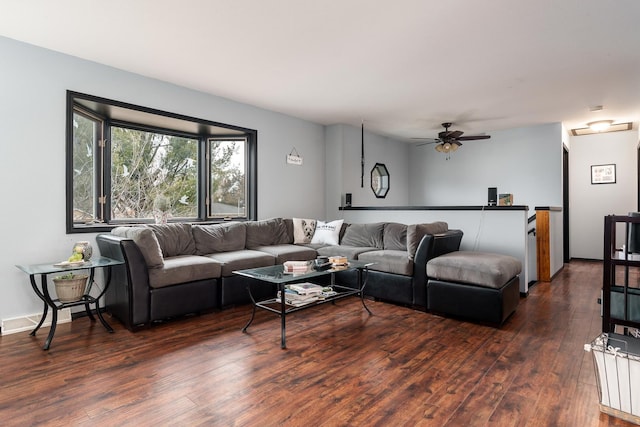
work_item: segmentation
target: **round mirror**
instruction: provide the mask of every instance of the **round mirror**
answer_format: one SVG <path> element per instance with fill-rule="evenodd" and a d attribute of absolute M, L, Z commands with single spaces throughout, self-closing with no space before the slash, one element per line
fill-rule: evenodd
<path fill-rule="evenodd" d="M 371 187 L 373 191 L 377 198 L 385 198 L 389 190 L 389 173 L 385 165 L 377 162 L 371 171 Z"/>

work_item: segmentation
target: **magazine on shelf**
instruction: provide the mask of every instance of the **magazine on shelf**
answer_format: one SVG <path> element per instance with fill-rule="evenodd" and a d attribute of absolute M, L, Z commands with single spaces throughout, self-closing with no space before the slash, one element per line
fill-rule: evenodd
<path fill-rule="evenodd" d="M 319 300 L 319 295 L 305 296 L 299 296 L 293 297 L 289 294 L 285 292 L 285 304 L 298 307 L 305 305 L 315 302 Z M 279 292 L 276 298 L 276 303 L 281 303 L 281 295 Z"/>
<path fill-rule="evenodd" d="M 323 286 L 307 282 L 299 283 L 287 285 L 286 288 L 295 292 L 302 295 L 321 294 L 323 290 Z"/>

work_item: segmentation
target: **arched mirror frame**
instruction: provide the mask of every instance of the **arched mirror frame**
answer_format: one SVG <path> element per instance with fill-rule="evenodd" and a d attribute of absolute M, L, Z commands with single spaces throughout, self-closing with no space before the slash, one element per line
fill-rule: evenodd
<path fill-rule="evenodd" d="M 389 190 L 390 186 L 390 176 L 385 164 L 380 163 L 376 163 L 371 172 L 371 188 L 377 198 L 385 198 Z"/>

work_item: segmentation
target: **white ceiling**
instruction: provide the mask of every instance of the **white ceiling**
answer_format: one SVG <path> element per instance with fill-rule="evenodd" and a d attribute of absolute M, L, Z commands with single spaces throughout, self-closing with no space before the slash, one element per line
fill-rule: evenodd
<path fill-rule="evenodd" d="M 563 122 L 568 130 L 598 119 L 639 122 L 640 116 L 640 1 L 636 0 L 279 0 L 109 0 L 0 0 L 0 35 L 158 79 L 324 124 L 346 123 L 359 126 L 363 119 L 368 130 L 399 138 L 435 136 L 444 120 L 456 123 L 453 127 L 469 134 L 553 122 Z M 605 105 L 603 112 L 588 112 L 592 105 Z"/>

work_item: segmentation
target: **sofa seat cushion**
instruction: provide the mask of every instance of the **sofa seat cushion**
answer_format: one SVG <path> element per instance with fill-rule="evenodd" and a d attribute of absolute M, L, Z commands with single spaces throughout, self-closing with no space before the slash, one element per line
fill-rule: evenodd
<path fill-rule="evenodd" d="M 358 259 L 359 261 L 376 263 L 368 267 L 371 270 L 380 271 L 407 276 L 413 276 L 413 261 L 409 259 L 407 251 L 393 250 L 378 250 L 376 251 L 365 252 L 358 255 Z"/>
<path fill-rule="evenodd" d="M 229 277 L 233 275 L 233 271 L 245 269 L 262 267 L 274 265 L 276 259 L 273 255 L 260 251 L 245 249 L 247 250 L 242 250 L 216 253 L 208 255 L 207 257 L 214 260 L 222 265 L 222 269 L 221 276 Z"/>
<path fill-rule="evenodd" d="M 426 271 L 428 277 L 444 281 L 463 283 L 497 289 L 503 287 L 508 281 L 521 272 L 521 262 L 516 258 L 506 255 L 484 252 L 462 251 L 456 251 L 428 260 Z"/>
<path fill-rule="evenodd" d="M 282 244 L 278 245 L 260 246 L 253 248 L 253 249 L 258 251 L 265 252 L 275 257 L 275 264 L 281 264 L 287 261 L 293 261 L 298 260 L 302 261 L 315 259 L 317 256 L 316 250 L 304 246 L 289 244 Z"/>
<path fill-rule="evenodd" d="M 348 246 L 346 245 L 333 245 L 321 247 L 317 249 L 318 254 L 324 256 L 343 256 L 348 259 L 355 260 L 359 259 L 358 256 L 362 253 L 372 251 L 378 251 L 380 248 L 370 247 Z"/>
<path fill-rule="evenodd" d="M 149 269 L 149 283 L 151 288 L 159 288 L 184 283 L 207 279 L 214 279 L 220 277 L 222 268 L 221 264 L 209 258 L 200 256 L 190 255 L 180 255 L 182 256 L 169 257 L 164 259 L 164 265 L 160 268 Z"/>

